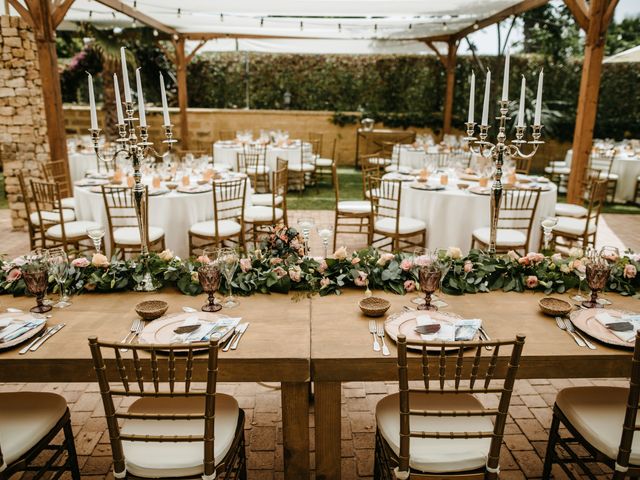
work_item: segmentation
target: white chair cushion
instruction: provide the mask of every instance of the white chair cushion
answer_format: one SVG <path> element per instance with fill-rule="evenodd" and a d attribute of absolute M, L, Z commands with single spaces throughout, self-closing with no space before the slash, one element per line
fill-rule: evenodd
<path fill-rule="evenodd" d="M 74 197 L 67 197 L 61 199 L 61 204 L 62 208 L 66 208 L 74 210 L 76 207 L 76 202 Z"/>
<path fill-rule="evenodd" d="M 44 392 L 6 392 L 0 394 L 0 442 L 5 463 L 11 464 L 35 446 L 42 438 L 48 434 L 64 414 L 67 408 L 66 400 L 58 394 Z"/>
<path fill-rule="evenodd" d="M 70 222 L 65 222 L 64 225 L 65 231 L 67 238 L 86 237 L 87 235 L 87 229 L 96 228 L 100 227 L 100 224 L 88 221 L 74 221 Z M 47 237 L 54 239 L 62 239 L 62 228 L 60 223 L 50 228 L 45 231 Z"/>
<path fill-rule="evenodd" d="M 321 167 L 330 167 L 334 164 L 332 159 L 324 158 L 316 158 L 315 162 L 316 166 Z"/>
<path fill-rule="evenodd" d="M 225 163 L 214 163 L 213 166 L 213 168 L 215 171 L 224 172 L 231 170 L 231 166 Z"/>
<path fill-rule="evenodd" d="M 373 158 L 368 158 L 366 161 L 370 164 L 377 165 L 381 165 L 385 166 L 391 164 L 391 159 L 387 158 L 379 157 L 371 157 Z"/>
<path fill-rule="evenodd" d="M 496 246 L 524 246 L 527 240 L 526 236 L 522 231 L 510 229 L 498 229 L 496 237 Z M 483 243 L 488 245 L 490 242 L 490 227 L 483 227 L 473 231 L 473 236 Z"/>
<path fill-rule="evenodd" d="M 271 206 L 273 201 L 273 195 L 270 193 L 265 193 L 261 194 L 253 194 L 251 197 L 251 202 L 253 205 L 266 206 Z M 279 195 L 275 199 L 275 204 L 280 205 L 283 201 L 283 197 Z"/>
<path fill-rule="evenodd" d="M 620 443 L 629 389 L 617 387 L 591 387 L 572 387 L 561 390 L 556 397 L 556 404 L 575 428 L 580 432 L 587 442 L 612 459 L 616 459 Z M 640 435 L 635 434 L 633 439 L 630 460 L 631 465 L 640 465 Z"/>
<path fill-rule="evenodd" d="M 555 174 L 561 174 L 566 175 L 570 174 L 570 168 L 568 167 L 563 167 L 557 166 L 559 167 L 545 167 L 544 171 L 546 172 L 544 173 Z"/>
<path fill-rule="evenodd" d="M 337 209 L 338 213 L 370 213 L 372 209 L 371 206 L 371 202 L 367 201 L 342 201 L 337 204 Z"/>
<path fill-rule="evenodd" d="M 246 168 L 246 170 L 248 174 L 264 174 L 269 172 L 270 170 L 268 166 L 260 166 L 254 167 L 256 166 L 251 166 Z"/>
<path fill-rule="evenodd" d="M 138 442 L 122 441 L 127 471 L 133 475 L 150 478 L 182 477 L 202 474 L 204 470 L 204 442 Z M 216 398 L 214 455 L 215 463 L 219 464 L 232 446 L 239 415 L 238 403 L 233 397 L 217 393 Z M 127 434 L 152 435 L 156 436 L 187 435 L 201 436 L 204 432 L 204 420 L 126 420 L 123 424 L 121 432 Z M 128 410 L 131 413 L 181 413 L 204 414 L 204 398 L 143 398 L 134 402 Z"/>
<path fill-rule="evenodd" d="M 418 233 L 426 229 L 426 223 L 421 220 L 408 217 L 399 217 L 398 233 L 403 234 Z M 384 233 L 396 233 L 396 220 L 393 218 L 383 218 L 375 221 L 375 230 Z"/>
<path fill-rule="evenodd" d="M 569 217 L 580 218 L 584 217 L 588 214 L 588 210 L 584 207 L 580 205 L 571 204 L 565 203 L 557 203 L 556 205 L 555 212 L 556 216 Z"/>
<path fill-rule="evenodd" d="M 42 211 L 42 219 L 44 223 L 58 223 L 60 220 L 60 215 L 58 211 Z M 74 210 L 70 209 L 63 208 L 62 213 L 64 222 L 70 222 L 75 220 L 75 214 Z M 32 224 L 39 224 L 40 218 L 37 211 L 30 214 L 30 220 Z"/>
<path fill-rule="evenodd" d="M 244 217 L 245 221 L 250 223 L 257 221 L 261 222 L 272 221 L 277 221 L 283 217 L 283 210 L 279 208 L 275 209 L 275 218 L 273 218 L 274 212 L 273 208 L 269 206 L 253 206 L 245 208 L 244 213 Z"/>
<path fill-rule="evenodd" d="M 130 245 L 140 245 L 141 243 L 138 226 L 134 227 L 123 227 L 115 229 L 113 233 L 114 240 L 117 244 Z M 162 228 L 158 227 L 149 226 L 148 239 L 149 242 L 153 242 L 163 237 L 165 232 Z"/>
<path fill-rule="evenodd" d="M 491 442 L 491 438 L 479 439 L 432 439 L 410 438 L 410 467 L 421 472 L 438 473 L 474 470 L 485 466 Z M 490 418 L 477 416 L 445 417 L 428 417 L 410 416 L 410 431 L 439 431 L 446 432 L 493 431 L 493 423 Z M 481 403 L 470 394 L 437 394 L 415 393 L 410 396 L 410 409 L 415 410 L 477 410 L 482 408 Z M 396 455 L 400 452 L 400 430 L 399 393 L 385 396 L 376 406 L 376 420 L 379 431 Z"/>
<path fill-rule="evenodd" d="M 601 178 L 599 179 L 618 180 L 619 177 L 618 174 L 612 173 L 607 174 L 607 172 L 602 172 L 601 170 L 599 177 Z"/>
<path fill-rule="evenodd" d="M 191 226 L 190 231 L 195 234 L 205 236 L 215 236 L 216 231 L 215 220 L 211 220 L 209 221 L 200 222 Z M 241 226 L 238 222 L 231 220 L 222 220 L 218 222 L 220 231 L 219 232 L 219 236 L 224 237 L 235 235 L 241 232 Z"/>
<path fill-rule="evenodd" d="M 559 234 L 566 233 L 574 235 L 582 235 L 585 231 L 586 223 L 587 219 L 582 219 L 566 217 L 559 217 L 558 222 L 553 231 Z M 596 232 L 596 226 L 593 219 L 590 223 L 587 233 L 590 234 Z"/>
<path fill-rule="evenodd" d="M 292 171 L 300 172 L 302 171 L 307 172 L 311 172 L 315 170 L 315 166 L 313 164 L 307 163 L 299 163 L 295 164 L 289 164 L 288 169 Z"/>

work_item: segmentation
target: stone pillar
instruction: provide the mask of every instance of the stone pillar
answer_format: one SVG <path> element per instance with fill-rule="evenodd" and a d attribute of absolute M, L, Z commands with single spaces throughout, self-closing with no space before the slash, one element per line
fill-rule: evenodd
<path fill-rule="evenodd" d="M 26 211 L 16 175 L 18 171 L 23 171 L 27 178 L 41 177 L 37 162 L 48 162 L 49 150 L 41 82 L 35 37 L 28 25 L 19 17 L 0 15 L 0 158 L 3 168 L 13 229 L 23 229 L 26 225 Z"/>

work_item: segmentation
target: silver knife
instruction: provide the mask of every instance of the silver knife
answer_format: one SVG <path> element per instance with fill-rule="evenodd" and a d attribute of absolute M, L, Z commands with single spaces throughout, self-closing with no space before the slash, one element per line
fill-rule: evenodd
<path fill-rule="evenodd" d="M 585 344 L 589 349 L 594 350 L 596 349 L 596 346 L 591 343 L 588 339 L 577 330 L 569 318 L 565 318 L 564 320 L 566 327 L 567 325 L 567 330 L 573 333 L 581 339 L 582 339 Z"/>
<path fill-rule="evenodd" d="M 27 353 L 31 347 L 45 336 L 49 334 L 53 328 L 54 327 L 47 327 L 41 335 L 37 335 L 35 339 L 33 339 L 30 343 L 20 350 L 19 349 L 19 354 L 22 355 Z"/>
<path fill-rule="evenodd" d="M 489 335 L 487 333 L 485 329 L 481 326 L 480 328 L 479 326 L 479 332 L 481 336 L 482 337 L 483 337 L 485 341 L 491 341 L 491 339 Z M 493 349 L 494 348 L 490 345 L 485 345 L 485 349 L 489 351 Z"/>
<path fill-rule="evenodd" d="M 561 317 L 557 316 L 556 315 L 555 320 L 556 322 L 558 327 L 562 330 L 565 330 L 565 326 L 564 325 L 563 320 Z"/>
<path fill-rule="evenodd" d="M 568 318 L 565 318 L 564 321 L 565 326 L 567 331 L 574 339 L 577 344 L 581 347 L 586 347 L 586 343 L 579 337 L 576 334 L 573 325 Z"/>
<path fill-rule="evenodd" d="M 31 347 L 30 346 L 30 351 L 35 351 L 44 343 L 50 338 L 54 335 L 66 325 L 62 323 L 55 326 L 54 326 L 50 332 L 46 335 L 41 338 L 40 339 L 36 344 Z"/>
<path fill-rule="evenodd" d="M 231 350 L 233 350 L 237 349 L 238 344 L 243 335 L 247 329 L 249 325 L 249 322 L 242 324 L 239 327 L 238 335 L 237 336 L 231 345 Z"/>
<path fill-rule="evenodd" d="M 233 332 L 225 342 L 222 348 L 222 352 L 227 352 L 229 349 L 231 345 L 235 340 L 239 333 L 240 326 L 236 326 Z"/>

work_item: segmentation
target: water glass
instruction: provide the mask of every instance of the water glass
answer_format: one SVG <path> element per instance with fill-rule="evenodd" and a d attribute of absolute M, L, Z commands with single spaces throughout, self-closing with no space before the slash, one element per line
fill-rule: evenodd
<path fill-rule="evenodd" d="M 68 281 L 70 267 L 68 257 L 64 249 L 60 248 L 49 249 L 48 264 L 49 268 L 48 269 L 50 274 L 57 283 L 59 292 L 59 301 L 53 306 L 57 308 L 64 308 L 71 305 L 69 298 L 65 292 L 67 279 Z"/>
<path fill-rule="evenodd" d="M 227 308 L 233 308 L 239 305 L 239 302 L 232 296 L 232 286 L 233 278 L 239 264 L 239 255 L 233 248 L 222 248 L 219 252 L 217 262 L 221 271 L 225 278 L 228 289 L 227 295 L 223 301 L 223 306 Z"/>
<path fill-rule="evenodd" d="M 328 258 L 328 248 L 329 242 L 333 234 L 333 225 L 329 224 L 323 224 L 316 227 L 318 234 L 322 241 L 324 250 L 324 258 Z"/>

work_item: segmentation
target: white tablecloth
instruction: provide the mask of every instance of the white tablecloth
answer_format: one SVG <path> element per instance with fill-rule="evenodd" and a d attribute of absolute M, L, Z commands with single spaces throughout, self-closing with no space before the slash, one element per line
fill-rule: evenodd
<path fill-rule="evenodd" d="M 427 243 L 426 247 L 430 249 L 454 247 L 458 247 L 467 253 L 471 246 L 472 232 L 478 228 L 490 226 L 490 195 L 479 195 L 457 189 L 455 180 L 451 180 L 445 191 L 430 191 L 418 190 L 410 187 L 411 182 L 404 182 L 401 199 L 401 215 L 423 220 L 427 225 Z M 554 215 L 557 196 L 557 188 L 551 183 L 551 190 L 541 192 L 532 229 L 528 251 L 538 251 L 541 236 L 540 223 L 542 218 Z M 433 177 L 430 182 L 437 182 Z M 472 181 L 471 185 L 478 185 Z"/>
<path fill-rule="evenodd" d="M 203 221 L 212 220 L 214 216 L 213 201 L 213 195 L 211 191 L 201 193 L 187 194 L 174 191 L 167 194 L 156 196 L 149 196 L 149 225 L 164 228 L 166 247 L 182 258 L 188 258 L 188 231 L 193 224 Z M 102 194 L 92 192 L 90 188 L 75 186 L 74 195 L 76 199 L 76 216 L 78 220 L 93 221 L 108 227 L 106 212 Z M 250 206 L 251 202 L 252 189 L 248 184 L 245 207 Z M 103 251 L 109 247 L 108 231 L 103 244 Z"/>
<path fill-rule="evenodd" d="M 292 163 L 299 163 L 301 156 L 301 144 L 297 143 L 287 147 L 279 147 L 268 145 L 266 151 L 266 164 L 272 172 L 276 170 L 277 166 L 277 158 L 282 158 L 287 160 Z M 235 144 L 226 144 L 223 142 L 215 142 L 213 146 L 215 164 L 227 164 L 233 171 L 238 171 L 237 154 L 243 151 L 242 146 Z"/>
<path fill-rule="evenodd" d="M 636 180 L 640 174 L 640 156 L 632 156 L 633 154 L 624 149 L 615 155 L 612 165 L 611 173 L 619 175 L 615 199 L 618 202 L 634 201 Z M 572 158 L 572 149 L 569 149 L 566 155 L 565 160 L 570 167 Z"/>
<path fill-rule="evenodd" d="M 69 169 L 72 183 L 85 177 L 86 170 L 96 170 L 97 164 L 95 153 L 87 153 L 75 152 L 69 154 Z"/>

